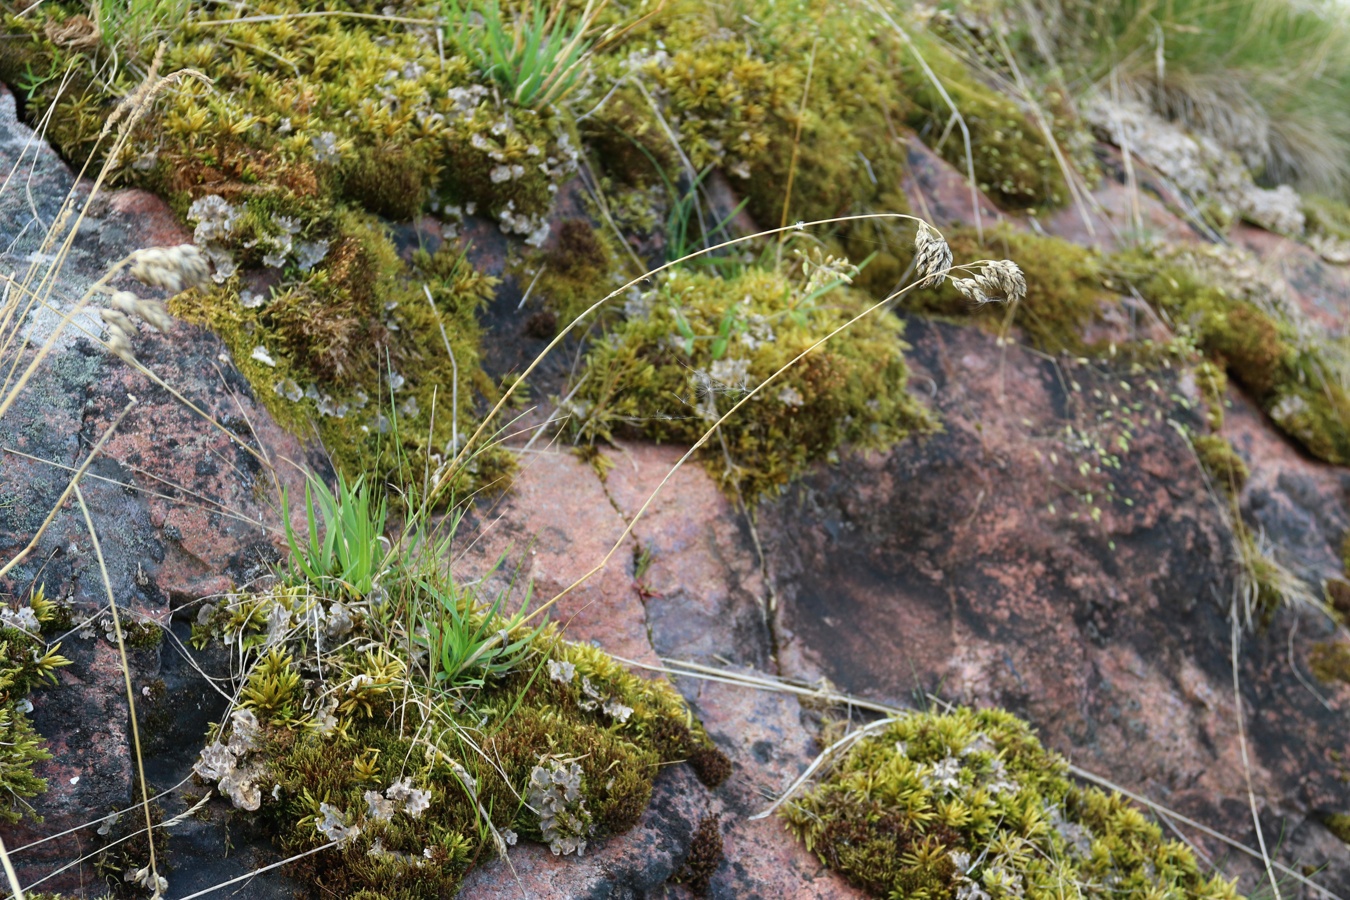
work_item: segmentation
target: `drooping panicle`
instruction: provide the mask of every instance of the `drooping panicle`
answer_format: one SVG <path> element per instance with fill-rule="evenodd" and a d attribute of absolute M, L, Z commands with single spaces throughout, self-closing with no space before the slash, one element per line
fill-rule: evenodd
<path fill-rule="evenodd" d="M 942 234 L 926 222 L 920 221 L 915 240 L 916 256 L 916 270 L 920 279 L 919 286 L 924 288 L 939 287 L 946 279 L 953 262 L 953 254 Z"/>

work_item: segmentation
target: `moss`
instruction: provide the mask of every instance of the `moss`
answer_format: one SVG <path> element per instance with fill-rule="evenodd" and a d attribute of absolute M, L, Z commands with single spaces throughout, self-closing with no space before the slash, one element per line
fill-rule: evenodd
<path fill-rule="evenodd" d="M 565 326 L 613 289 L 613 277 L 616 273 L 616 257 L 610 237 L 598 232 L 588 220 L 578 218 L 564 220 L 559 226 L 556 244 L 545 253 L 538 254 L 532 263 L 538 275 L 534 290 L 547 302 L 549 311 L 555 314 L 554 329 L 539 327 L 533 336 L 552 338 L 558 324 Z M 527 282 L 533 279 L 527 273 L 518 278 Z M 532 319 L 527 328 L 537 321 Z"/>
<path fill-rule="evenodd" d="M 1231 443 L 1220 435 L 1210 434 L 1196 437 L 1192 443 L 1202 467 L 1215 485 L 1224 491 L 1234 495 L 1240 493 L 1250 474 L 1246 464 Z"/>
<path fill-rule="evenodd" d="M 585 439 L 608 439 L 618 433 L 634 433 L 658 440 L 694 442 L 713 421 L 779 368 L 870 305 L 861 294 L 843 286 L 830 264 L 816 269 L 815 283 L 800 268 L 793 277 L 755 268 L 725 279 L 698 272 L 676 271 L 638 300 L 627 318 L 590 350 L 577 397 L 578 431 Z M 845 442 L 865 447 L 887 447 L 913 430 L 931 427 L 927 413 L 905 392 L 907 369 L 903 360 L 900 322 L 879 310 L 809 354 L 722 426 L 719 437 L 702 450 L 702 459 L 726 487 L 752 498 L 781 487 L 814 461 L 825 459 Z"/>
<path fill-rule="evenodd" d="M 1066 352 L 1081 353 L 1086 349 L 1082 330 L 1099 317 L 1103 303 L 1112 297 L 1102 288 L 1101 261 L 1093 252 L 1061 239 L 1001 228 L 988 232 L 982 244 L 973 228 L 954 228 L 945 235 L 957 261 L 993 258 L 1011 258 L 1024 272 L 1028 293 L 1012 312 L 1012 320 L 1033 347 L 1049 353 Z M 906 309 L 933 314 L 973 319 L 986 327 L 1000 329 L 1007 320 L 1010 310 L 999 304 L 975 305 L 948 283 L 936 290 L 916 290 L 902 301 Z"/>
<path fill-rule="evenodd" d="M 1350 684 L 1350 644 L 1334 642 L 1321 642 L 1314 645 L 1309 655 L 1309 667 L 1317 678 L 1325 683 L 1341 682 Z"/>
<path fill-rule="evenodd" d="M 45 779 L 34 774 L 34 765 L 51 758 L 26 713 L 32 708 L 26 696 L 43 683 L 56 681 L 56 670 L 71 663 L 59 653 L 60 645 L 47 645 L 37 634 L 50 629 L 57 618 L 58 605 L 47 599 L 39 586 L 25 602 L 0 606 L 0 669 L 0 792 L 6 799 L 0 807 L 0 821 L 14 823 L 26 815 L 41 821 L 25 801 L 44 792 L 47 786 Z"/>
<path fill-rule="evenodd" d="M 142 621 L 140 622 L 123 622 L 123 635 L 126 646 L 133 649 L 151 649 L 159 646 L 163 639 L 163 632 L 159 625 L 152 621 Z"/>
<path fill-rule="evenodd" d="M 1302 198 L 1302 207 L 1305 214 L 1307 231 L 1311 234 L 1319 234 L 1340 241 L 1350 241 L 1350 207 L 1343 202 L 1329 197 L 1316 195 L 1306 195 Z"/>
<path fill-rule="evenodd" d="M 622 86 L 594 119 L 588 134 L 603 128 L 615 136 L 596 146 L 618 155 L 604 164 L 615 179 L 633 184 L 632 171 L 676 194 L 675 182 L 715 166 L 729 175 L 733 189 L 745 197 L 749 216 L 763 227 L 869 212 L 907 213 L 909 204 L 899 187 L 906 165 L 905 144 L 897 128 L 910 106 L 906 86 L 893 76 L 899 38 L 880 20 L 863 9 L 817 0 L 790 0 L 786 3 L 753 2 L 737 11 L 688 2 L 676 5 L 623 45 L 624 52 L 634 54 L 660 116 L 637 87 Z M 867 243 L 857 259 L 879 249 L 885 255 L 902 248 L 907 237 L 894 229 L 868 228 L 868 223 L 847 223 L 818 233 L 835 233 L 850 253 Z M 633 64 L 622 57 L 609 63 L 615 76 Z M 672 137 L 688 162 L 683 167 Z"/>
<path fill-rule="evenodd" d="M 211 290 L 180 294 L 170 306 L 175 315 L 210 327 L 220 335 L 270 411 L 281 422 L 300 433 L 315 428 L 341 471 L 373 471 L 395 481 L 421 482 L 422 464 L 414 464 L 415 478 L 402 477 L 408 460 L 430 459 L 434 467 L 452 457 L 454 436 L 467 437 L 475 425 L 473 398 L 495 398 L 496 389 L 480 368 L 480 327 L 476 316 L 493 291 L 495 280 L 476 271 L 463 254 L 447 242 L 435 253 L 417 252 L 411 264 L 403 263 L 382 223 L 369 215 L 346 213 L 336 219 L 331 248 L 322 264 L 260 298 L 266 287 L 249 288 L 238 276 Z M 491 449 L 477 455 L 452 486 L 459 492 L 486 485 L 499 490 L 508 483 L 513 463 L 506 451 Z M 256 296 L 252 308 L 242 301 L 246 292 Z M 458 417 L 450 414 L 456 399 Z"/>
<path fill-rule="evenodd" d="M 1332 814 L 1324 817 L 1323 823 L 1335 836 L 1345 843 L 1350 844 L 1350 814 Z"/>
<path fill-rule="evenodd" d="M 824 863 L 872 896 L 946 898 L 984 891 L 991 897 L 1056 896 L 1064 884 L 1107 884 L 1120 895 L 1237 898 L 1233 885 L 1216 876 L 1207 879 L 1184 844 L 1164 840 L 1160 828 L 1120 796 L 1078 786 L 1069 779 L 1064 760 L 1044 750 L 1027 725 L 1005 711 L 957 709 L 947 714 L 917 713 L 883 723 L 852 745 L 818 784 L 786 807 L 788 825 Z"/>
<path fill-rule="evenodd" d="M 686 885 L 695 897 L 706 897 L 712 879 L 723 860 L 723 841 L 720 829 L 720 816 L 714 815 L 701 818 L 691 839 L 688 853 L 681 867 L 671 881 Z"/>
<path fill-rule="evenodd" d="M 486 636 L 503 627 L 518 637 L 516 664 L 495 677 L 452 683 L 432 677 L 422 653 L 406 653 L 407 641 L 390 636 L 403 620 L 365 597 L 330 603 L 316 596 L 317 585 L 296 585 L 223 604 L 205 616 L 210 638 L 249 648 L 282 634 L 247 674 L 232 721 L 215 729 L 196 771 L 257 815 L 286 854 L 305 853 L 340 837 L 342 842 L 294 864 L 289 870 L 315 896 L 452 897 L 467 869 L 496 850 L 496 836 L 549 842 L 559 853 L 634 826 L 647 808 L 658 769 L 713 749 L 711 741 L 669 682 L 640 678 L 594 647 L 566 643 L 552 626 L 532 633 L 494 615 L 493 606 L 477 604 L 469 587 L 456 594 Z M 395 566 L 384 581 L 409 616 L 426 623 L 439 602 L 427 575 L 409 577 Z M 531 797 L 549 771 L 576 779 L 565 803 L 576 818 L 570 831 Z M 286 622 L 342 622 L 343 641 L 317 658 L 302 629 L 287 637 Z"/>
<path fill-rule="evenodd" d="M 312 6 L 303 0 L 270 0 L 254 11 L 268 21 L 221 25 L 235 15 L 210 7 L 197 8 L 170 36 L 164 70 L 194 69 L 207 83 L 189 77 L 165 88 L 148 116 L 136 127 L 114 181 L 148 187 L 167 198 L 214 260 L 220 288 L 178 300 L 179 313 L 214 328 L 224 337 L 238 365 L 281 421 L 308 436 L 314 418 L 320 435 L 349 474 L 371 470 L 387 476 L 408 460 L 417 472 L 458 450 L 447 446 L 470 428 L 476 404 L 496 391 L 479 368 L 476 311 L 493 284 L 459 258 L 455 274 L 400 260 L 376 216 L 410 221 L 428 210 L 478 210 L 494 217 L 505 231 L 540 243 L 558 185 L 576 169 L 575 137 L 559 111 L 521 108 L 500 97 L 462 55 L 442 51 L 427 32 L 369 17 L 323 16 L 284 18 Z M 131 88 L 140 64 L 110 66 L 111 83 L 82 83 L 83 72 L 100 67 L 108 51 L 97 47 L 84 58 L 50 44 L 43 29 L 67 13 L 56 2 L 15 21 L 0 57 L 0 72 L 76 73 L 63 89 L 48 136 L 67 157 L 81 164 L 103 119 Z M 467 491 L 496 480 L 510 468 L 504 454 L 480 455 L 456 487 Z M 40 114 L 56 97 L 59 78 L 32 85 L 29 113 Z M 385 389 L 391 365 L 408 383 L 391 399 Z M 326 12 L 369 14 L 360 3 L 340 3 Z M 458 389 L 444 345 L 443 324 L 459 368 Z M 438 318 L 421 295 L 427 281 L 441 306 Z"/>
<path fill-rule="evenodd" d="M 1336 378 L 1328 375 L 1334 368 L 1317 347 L 1300 340 L 1294 324 L 1219 285 L 1208 283 L 1201 272 L 1180 262 L 1136 251 L 1115 256 L 1110 263 L 1170 322 L 1189 331 L 1199 348 L 1252 396 L 1278 427 L 1318 458 L 1340 465 L 1350 463 L 1350 396 Z"/>
<path fill-rule="evenodd" d="M 983 83 L 947 49 L 926 34 L 915 33 L 916 52 L 921 54 L 961 113 L 970 134 L 970 148 L 976 183 L 1003 209 L 1037 212 L 1066 203 L 1070 196 L 1064 176 L 1042 131 L 1016 103 Z M 952 114 L 949 106 L 927 77 L 912 52 L 900 56 L 900 73 L 914 105 L 907 122 L 963 174 L 967 168 L 966 148 L 960 130 L 948 127 Z"/>
<path fill-rule="evenodd" d="M 1329 579 L 1325 585 L 1325 597 L 1327 605 L 1341 623 L 1350 622 L 1350 582 L 1340 579 Z"/>

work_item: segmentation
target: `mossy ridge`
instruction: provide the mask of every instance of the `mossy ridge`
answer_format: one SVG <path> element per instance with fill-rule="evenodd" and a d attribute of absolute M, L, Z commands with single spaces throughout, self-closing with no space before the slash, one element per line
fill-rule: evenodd
<path fill-rule="evenodd" d="M 557 761 L 578 766 L 580 795 L 568 801 L 580 824 L 574 838 L 587 841 L 632 828 L 649 803 L 653 779 L 661 766 L 688 759 L 711 786 L 727 775 L 707 758 L 725 761 L 669 682 L 637 677 L 597 648 L 564 642 L 552 625 L 535 635 L 517 668 L 476 688 L 447 690 L 429 678 L 425 651 L 408 653 L 377 639 L 400 615 L 393 606 L 423 602 L 400 589 L 397 602 L 373 597 L 331 600 L 303 585 L 290 584 L 259 595 L 241 595 L 205 611 L 193 637 L 197 643 L 217 639 L 261 654 L 242 685 L 240 709 L 213 736 L 197 769 L 245 809 L 256 809 L 285 853 L 300 853 L 340 839 L 339 845 L 295 863 L 291 871 L 317 894 L 420 899 L 453 895 L 468 868 L 496 850 L 495 833 L 513 844 L 516 836 L 557 843 L 561 834 L 527 804 L 527 789 L 539 768 Z M 309 628 L 287 633 L 285 622 L 317 622 L 331 649 L 316 653 Z"/>
<path fill-rule="evenodd" d="M 14 823 L 26 816 L 41 820 L 25 801 L 47 790 L 46 780 L 34 774 L 33 765 L 51 758 L 27 714 L 33 708 L 26 696 L 45 682 L 56 683 L 56 670 L 71 663 L 59 653 L 60 644 L 49 645 L 39 637 L 43 631 L 52 631 L 69 612 L 47 598 L 40 587 L 23 602 L 0 605 L 0 791 L 6 798 L 0 809 L 0 821 Z"/>
<path fill-rule="evenodd" d="M 854 270 L 840 261 L 801 258 L 787 275 L 754 267 L 726 279 L 701 272 L 674 270 L 656 288 L 631 301 L 627 319 L 594 345 L 586 357 L 582 383 L 573 403 L 578 433 L 584 439 L 610 439 L 618 434 L 636 434 L 660 441 L 695 442 L 721 413 L 790 360 L 870 305 L 868 298 L 844 285 Z M 933 419 L 906 391 L 908 371 L 903 358 L 902 324 L 885 310 L 878 310 L 789 368 L 771 388 L 722 425 L 719 438 L 706 446 L 701 458 L 725 487 L 751 499 L 781 488 L 813 462 L 830 457 L 844 443 L 873 449 L 889 446 L 911 432 L 933 428 Z"/>
<path fill-rule="evenodd" d="M 1114 302 L 1114 295 L 1102 286 L 1102 260 L 1092 251 L 1059 238 L 1032 234 L 1001 226 L 985 232 L 983 243 L 974 228 L 960 227 L 949 229 L 946 236 L 955 258 L 960 261 L 1007 257 L 1017 263 L 1025 275 L 1027 294 L 1014 308 L 1012 321 L 1032 347 L 1044 352 L 1081 354 L 1090 350 L 1083 338 L 1084 328 L 1098 318 L 1104 305 Z M 971 319 L 990 329 L 1000 330 L 1008 319 L 1008 309 L 1000 304 L 975 305 L 948 283 L 935 291 L 910 292 L 901 302 L 906 310 L 959 319 Z"/>
<path fill-rule="evenodd" d="M 913 37 L 917 48 L 958 109 L 970 132 L 971 161 L 977 185 L 1002 208 L 1034 214 L 1066 204 L 1071 196 L 1064 175 L 1042 131 L 1013 100 L 981 82 L 954 54 L 931 35 L 916 31 Z M 901 57 L 899 76 L 908 87 L 914 106 L 907 123 L 930 143 L 935 143 L 942 156 L 964 173 L 967 165 L 965 144 L 959 131 L 946 129 L 952 111 L 910 52 Z M 1068 120 L 1057 120 L 1052 127 L 1061 143 L 1071 143 Z M 947 138 L 939 143 L 936 139 L 944 134 Z"/>
<path fill-rule="evenodd" d="M 1196 269 L 1178 261 L 1143 251 L 1130 251 L 1114 256 L 1109 265 L 1175 326 L 1189 330 L 1199 348 L 1243 387 L 1280 428 L 1315 457 L 1339 465 L 1350 464 L 1350 396 L 1333 372 L 1340 365 L 1327 358 L 1320 347 L 1301 338 L 1291 320 L 1207 281 Z"/>
<path fill-rule="evenodd" d="M 154 112 L 136 131 L 113 181 L 147 187 L 163 195 L 196 230 L 195 239 L 214 260 L 221 288 L 180 300 L 178 313 L 221 331 L 239 365 L 279 420 L 304 433 L 317 413 L 319 432 L 346 470 L 394 472 L 392 445 L 433 465 L 456 452 L 451 437 L 470 431 L 474 406 L 496 392 L 478 366 L 478 331 L 473 312 L 494 283 L 454 256 L 403 264 L 373 215 L 410 219 L 429 207 L 453 216 L 477 209 L 495 217 L 504 230 L 540 243 L 557 186 L 573 171 L 577 156 L 571 128 L 558 110 L 520 108 L 501 98 L 461 56 L 442 57 L 433 30 L 397 22 L 332 16 L 220 25 L 237 14 L 221 7 L 198 8 L 173 34 L 164 68 L 195 68 L 215 82 L 211 88 L 191 78 L 161 94 Z M 7 41 L 0 67 L 10 77 L 74 66 L 77 82 L 60 96 L 50 137 L 67 158 L 80 162 L 115 98 L 132 87 L 124 73 L 111 85 L 80 82 L 91 61 L 51 44 L 43 27 L 72 13 L 55 4 L 13 25 L 29 38 Z M 461 489 L 501 481 L 511 467 L 503 454 L 488 453 L 462 479 Z M 306 11 L 304 2 L 274 0 L 250 11 L 262 16 Z M 56 82 L 30 85 L 32 109 L 53 101 Z M 391 364 L 406 383 L 392 398 L 379 387 Z M 378 13 L 361 3 L 339 3 L 331 12 Z M 437 295 L 439 317 L 422 296 L 421 281 Z M 458 367 L 458 390 L 447 390 Z"/>
<path fill-rule="evenodd" d="M 917 713 L 896 718 L 879 731 L 857 741 L 818 784 L 784 808 L 788 825 L 825 864 L 874 897 L 925 900 L 986 897 L 1183 896 L 1198 898 L 1237 898 L 1234 885 L 1217 876 L 1205 877 L 1189 849 L 1177 841 L 1164 841 L 1159 827 L 1123 798 L 1072 783 L 1063 759 L 1043 749 L 1028 724 L 1000 709 L 977 711 L 959 707 L 948 713 Z"/>
<path fill-rule="evenodd" d="M 479 367 L 481 332 L 476 314 L 492 295 L 496 279 L 480 274 L 452 243 L 444 243 L 436 253 L 417 252 L 410 264 L 400 259 L 381 220 L 366 214 L 347 211 L 336 218 L 336 231 L 326 264 L 272 288 L 250 289 L 239 275 L 217 287 L 180 294 L 171 305 L 173 313 L 219 333 L 263 403 L 278 421 L 301 434 L 315 428 L 341 471 L 373 471 L 398 482 L 407 460 L 430 460 L 433 467 L 453 456 L 453 437 L 470 434 L 479 398 L 496 398 L 496 388 Z M 460 491 L 476 487 L 504 488 L 514 466 L 508 453 L 493 447 L 477 455 L 453 486 Z"/>

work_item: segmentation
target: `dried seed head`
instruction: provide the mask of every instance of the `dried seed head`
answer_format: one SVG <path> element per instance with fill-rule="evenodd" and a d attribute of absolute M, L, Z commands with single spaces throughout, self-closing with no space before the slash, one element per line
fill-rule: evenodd
<path fill-rule="evenodd" d="M 172 325 L 172 319 L 162 301 L 150 299 L 138 300 L 135 306 L 135 313 L 154 329 L 160 332 L 167 332 Z"/>
<path fill-rule="evenodd" d="M 953 255 L 949 246 L 941 234 L 926 222 L 920 221 L 915 240 L 916 256 L 916 270 L 920 279 L 919 286 L 924 288 L 939 287 L 945 280 L 953 261 Z"/>
<path fill-rule="evenodd" d="M 110 304 L 112 308 L 126 315 L 136 315 L 136 305 L 140 299 L 132 292 L 123 290 L 114 292 L 110 299 Z"/>
<path fill-rule="evenodd" d="M 981 305 L 992 302 L 1015 303 L 1021 300 L 1026 294 L 1026 285 L 1024 276 L 1019 267 L 1010 260 L 989 261 L 973 278 L 953 279 L 953 286 L 963 295 Z"/>
<path fill-rule="evenodd" d="M 145 284 L 164 288 L 174 293 L 204 283 L 210 276 L 210 267 L 205 257 L 196 246 L 189 244 L 168 248 L 149 248 L 135 252 L 131 273 L 133 277 Z"/>
<path fill-rule="evenodd" d="M 999 290 L 1006 301 L 1010 303 L 1016 303 L 1025 297 L 1027 288 L 1024 275 L 1016 263 L 1006 259 L 991 262 L 986 267 L 985 274 L 991 274 L 997 282 Z"/>
<path fill-rule="evenodd" d="M 128 334 L 118 326 L 110 324 L 107 342 L 108 348 L 115 354 L 124 360 L 129 362 L 134 360 L 133 348 Z"/>
<path fill-rule="evenodd" d="M 135 326 L 131 319 L 121 311 L 114 309 L 104 309 L 99 312 L 103 321 L 109 325 L 110 329 L 121 331 L 125 337 L 135 333 Z"/>

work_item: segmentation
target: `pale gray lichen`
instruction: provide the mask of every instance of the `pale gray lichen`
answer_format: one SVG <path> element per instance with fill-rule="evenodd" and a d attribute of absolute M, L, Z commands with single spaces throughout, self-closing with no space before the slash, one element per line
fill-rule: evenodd
<path fill-rule="evenodd" d="M 583 854 L 592 828 L 590 815 L 581 792 L 582 771 L 578 763 L 565 764 L 557 760 L 546 759 L 532 769 L 525 802 L 539 817 L 542 837 L 555 855 L 566 855 L 574 852 L 579 856 Z"/>

